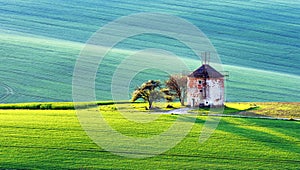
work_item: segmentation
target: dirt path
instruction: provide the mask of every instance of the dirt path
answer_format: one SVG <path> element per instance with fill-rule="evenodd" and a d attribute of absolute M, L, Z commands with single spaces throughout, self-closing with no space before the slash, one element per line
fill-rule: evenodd
<path fill-rule="evenodd" d="M 193 109 L 191 108 L 181 108 L 179 109 L 175 109 L 170 111 L 164 112 L 167 114 L 187 114 L 189 110 Z"/>

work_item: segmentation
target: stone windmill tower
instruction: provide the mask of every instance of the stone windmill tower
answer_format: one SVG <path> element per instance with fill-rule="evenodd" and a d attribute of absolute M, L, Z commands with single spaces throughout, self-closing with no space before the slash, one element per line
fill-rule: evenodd
<path fill-rule="evenodd" d="M 224 75 L 223 75 L 208 64 L 207 59 L 207 53 L 205 53 L 203 65 L 197 69 L 187 76 L 187 104 L 192 107 L 220 107 L 224 105 Z"/>

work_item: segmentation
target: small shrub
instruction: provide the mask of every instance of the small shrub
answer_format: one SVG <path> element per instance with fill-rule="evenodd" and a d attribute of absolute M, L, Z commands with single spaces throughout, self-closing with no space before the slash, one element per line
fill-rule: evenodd
<path fill-rule="evenodd" d="M 41 106 L 40 104 L 40 109 L 43 110 L 48 110 L 52 109 L 52 104 L 42 104 Z"/>
<path fill-rule="evenodd" d="M 292 117 L 287 120 L 291 121 L 297 121 Z"/>
<path fill-rule="evenodd" d="M 175 107 L 169 104 L 165 107 L 168 108 L 175 108 Z"/>

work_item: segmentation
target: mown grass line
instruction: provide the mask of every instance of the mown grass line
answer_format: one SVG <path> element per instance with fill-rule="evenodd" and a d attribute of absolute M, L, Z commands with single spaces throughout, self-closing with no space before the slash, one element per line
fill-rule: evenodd
<path fill-rule="evenodd" d="M 205 155 L 189 155 L 188 153 L 186 154 L 172 154 L 162 153 L 161 156 L 183 157 L 192 158 L 208 158 L 212 159 L 229 160 L 249 161 L 258 162 L 268 162 L 273 163 L 271 162 L 284 163 L 300 163 L 300 160 L 285 159 L 281 160 L 275 159 L 253 158 L 237 157 L 239 156 L 232 157 L 226 156 L 222 157 L 211 155 L 203 156 Z M 95 149 L 84 149 L 64 148 L 46 147 L 26 146 L 18 146 L 0 145 L 0 147 L 17 148 L 25 149 L 23 148 L 32 149 L 40 149 L 60 150 L 70 151 L 83 152 L 96 152 L 109 153 L 108 151 Z M 136 154 L 143 155 L 149 155 L 149 153 L 135 152 L 127 152 L 113 151 L 116 153 Z"/>

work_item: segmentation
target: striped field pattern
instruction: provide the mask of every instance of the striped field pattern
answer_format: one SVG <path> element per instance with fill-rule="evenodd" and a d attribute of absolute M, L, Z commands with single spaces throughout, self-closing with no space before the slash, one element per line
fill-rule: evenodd
<path fill-rule="evenodd" d="M 229 72 L 229 78 L 227 82 L 227 101 L 300 101 L 300 65 L 300 37 L 300 1 L 270 0 L 266 1 L 258 0 L 245 1 L 241 0 L 207 0 L 197 1 L 187 0 L 183 1 L 175 0 L 157 0 L 149 2 L 139 1 L 123 1 L 119 0 L 105 1 L 94 1 L 90 0 L 84 1 L 75 0 L 62 2 L 58 0 L 49 1 L 45 0 L 18 0 L 12 1 L 0 0 L 0 103 L 50 101 L 72 101 L 72 78 L 74 66 L 77 58 L 89 37 L 102 26 L 120 17 L 139 12 L 162 12 L 183 18 L 200 28 L 208 37 L 217 50 L 224 65 L 224 69 Z M 193 53 L 178 41 L 168 38 L 151 35 L 140 35 L 121 42 L 115 48 L 116 50 L 108 54 L 100 65 L 96 80 L 96 88 L 97 100 L 111 100 L 110 91 L 111 78 L 117 66 L 127 54 L 121 51 L 136 50 L 147 48 L 156 48 L 168 50 L 181 57 L 189 66 L 191 70 L 195 69 L 202 63 Z M 138 75 L 132 81 L 132 86 L 131 90 L 142 82 L 151 78 L 165 80 L 167 75 L 153 70 L 146 71 Z"/>

